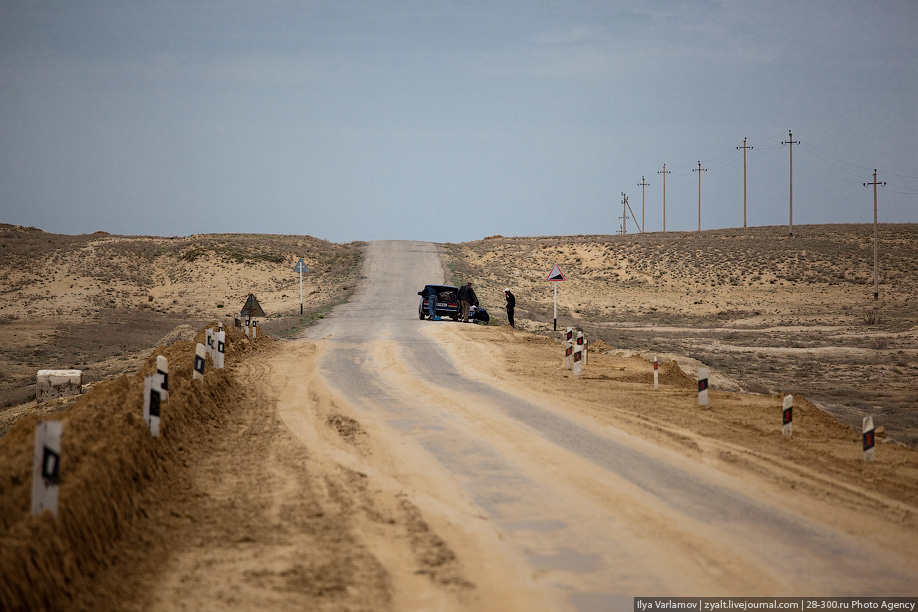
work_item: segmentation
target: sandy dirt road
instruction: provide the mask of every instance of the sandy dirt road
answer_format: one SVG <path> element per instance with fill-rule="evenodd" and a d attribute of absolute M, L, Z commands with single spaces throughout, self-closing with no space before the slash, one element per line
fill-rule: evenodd
<path fill-rule="evenodd" d="M 444 279 L 436 246 L 418 242 L 371 242 L 358 294 L 299 340 L 283 343 L 265 360 L 246 362 L 238 373 L 255 395 L 248 400 L 266 410 L 242 409 L 211 462 L 197 469 L 195 488 L 207 502 L 192 509 L 186 541 L 173 550 L 147 608 L 162 611 L 189 609 L 256 609 L 268 601 L 274 609 L 427 610 L 631 610 L 635 595 L 913 595 L 917 567 L 914 505 L 876 496 L 884 515 L 879 519 L 858 512 L 855 501 L 862 493 L 858 487 L 813 476 L 821 485 L 815 499 L 780 495 L 760 466 L 727 469 L 704 453 L 693 455 L 640 434 L 633 413 L 616 426 L 614 417 L 599 418 L 541 385 L 504 377 L 506 364 L 491 361 L 525 354 L 501 350 L 501 340 L 552 342 L 517 331 L 417 319 L 417 292 L 427 283 Z M 619 384 L 608 398 L 610 407 L 630 399 L 631 387 Z M 691 394 L 677 388 L 662 396 L 671 402 Z M 826 494 L 837 489 L 848 497 Z"/>
<path fill-rule="evenodd" d="M 555 408 L 550 398 L 510 391 L 456 361 L 442 330 L 456 324 L 417 321 L 417 290 L 443 277 L 436 248 L 426 243 L 384 242 L 370 244 L 363 284 L 356 298 L 308 335 L 323 348 L 318 364 L 321 382 L 330 392 L 330 398 L 367 432 L 369 450 L 343 453 L 353 461 L 405 493 L 457 555 L 459 570 L 475 588 L 480 609 L 507 609 L 509 585 L 517 585 L 517 609 L 531 609 L 532 597 L 550 609 L 594 610 L 627 607 L 636 593 L 702 594 L 709 593 L 854 594 L 896 592 L 913 583 L 915 559 L 905 560 L 894 553 L 880 553 L 858 538 L 800 516 L 742 481 L 607 426 L 601 426 Z M 310 408 L 298 408 L 295 394 L 279 405 L 282 416 L 292 431 L 310 431 Z"/>

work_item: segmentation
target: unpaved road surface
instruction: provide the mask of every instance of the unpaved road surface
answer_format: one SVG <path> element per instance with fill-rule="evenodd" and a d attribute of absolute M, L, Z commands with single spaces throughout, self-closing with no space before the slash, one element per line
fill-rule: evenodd
<path fill-rule="evenodd" d="M 765 452 L 716 451 L 716 441 L 673 426 L 647 427 L 638 411 L 617 408 L 642 405 L 650 421 L 663 422 L 649 402 L 692 402 L 691 389 L 673 387 L 653 400 L 605 374 L 580 381 L 553 365 L 536 384 L 509 373 L 527 370 L 505 343 L 550 345 L 552 341 L 503 328 L 417 320 L 417 293 L 426 283 L 444 280 L 437 247 L 426 242 L 371 242 L 357 295 L 299 340 L 283 343 L 265 359 L 245 362 L 239 374 L 252 390 L 252 407 L 240 411 L 210 462 L 197 468 L 193 488 L 202 499 L 191 507 L 181 544 L 171 550 L 145 608 L 164 611 L 188 609 L 469 610 L 631 610 L 636 595 L 914 595 L 918 567 L 915 503 L 868 491 L 843 473 L 827 477 L 790 458 L 769 469 Z M 609 390 L 595 410 L 573 395 L 588 384 Z M 713 394 L 714 401 L 738 405 L 746 400 Z"/>
<path fill-rule="evenodd" d="M 553 408 L 551 400 L 514 393 L 458 364 L 437 328 L 457 325 L 417 320 L 417 290 L 443 277 L 434 245 L 409 242 L 381 242 L 370 245 L 363 285 L 356 298 L 308 335 L 325 347 L 318 366 L 322 381 L 374 441 L 374 451 L 353 452 L 353 460 L 400 486 L 453 548 L 465 577 L 479 591 L 481 609 L 503 609 L 516 598 L 521 610 L 534 598 L 549 609 L 593 610 L 628 607 L 637 593 L 819 593 L 852 594 L 901 592 L 914 587 L 915 563 L 875 549 L 857 535 L 848 535 L 798 515 L 775 500 L 760 499 L 748 484 L 608 427 L 601 427 Z M 298 411 L 295 396 L 280 406 L 285 421 L 295 432 L 312 418 L 308 406 Z"/>

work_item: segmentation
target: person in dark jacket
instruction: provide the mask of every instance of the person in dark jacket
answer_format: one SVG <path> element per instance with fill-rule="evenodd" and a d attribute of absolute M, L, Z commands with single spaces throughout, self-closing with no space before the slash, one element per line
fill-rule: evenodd
<path fill-rule="evenodd" d="M 461 305 L 461 317 L 463 322 L 469 322 L 469 310 L 471 305 L 479 306 L 479 302 L 471 285 L 471 282 L 467 282 L 467 285 L 460 288 L 458 297 Z"/>
<path fill-rule="evenodd" d="M 509 325 L 515 328 L 514 321 L 515 297 L 508 287 L 504 291 L 506 299 L 506 307 L 508 318 Z"/>

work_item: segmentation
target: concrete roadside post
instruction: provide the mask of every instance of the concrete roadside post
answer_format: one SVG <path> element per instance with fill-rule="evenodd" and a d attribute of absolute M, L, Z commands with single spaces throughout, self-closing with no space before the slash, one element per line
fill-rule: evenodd
<path fill-rule="evenodd" d="M 197 343 L 196 348 L 194 362 L 193 380 L 203 380 L 204 376 L 206 350 L 203 344 Z"/>
<path fill-rule="evenodd" d="M 580 377 L 582 374 L 582 351 L 580 345 L 575 345 L 574 349 L 575 348 L 573 356 L 573 372 L 576 376 Z"/>
<path fill-rule="evenodd" d="M 214 368 L 223 369 L 225 365 L 225 341 L 226 331 L 219 331 L 216 335 L 216 348 L 214 362 Z"/>
<path fill-rule="evenodd" d="M 257 334 L 257 320 L 253 320 L 252 323 L 252 341 L 256 340 Z"/>
<path fill-rule="evenodd" d="M 658 358 L 655 354 L 653 362 L 653 372 L 654 390 L 659 390 L 659 369 Z"/>
<path fill-rule="evenodd" d="M 708 368 L 698 368 L 698 405 L 708 408 L 709 407 L 708 396 L 708 377 L 709 375 Z"/>
<path fill-rule="evenodd" d="M 574 328 L 572 327 L 567 327 L 566 332 L 566 336 L 565 338 L 567 342 L 573 342 L 574 338 Z"/>
<path fill-rule="evenodd" d="M 211 357 L 212 361 L 214 357 L 213 344 L 213 330 L 208 327 L 205 331 L 205 341 L 206 355 Z"/>
<path fill-rule="evenodd" d="M 143 417 L 149 428 L 151 434 L 155 437 L 159 437 L 162 396 L 161 390 L 162 380 L 162 375 L 158 373 L 151 375 L 144 378 L 144 394 Z"/>
<path fill-rule="evenodd" d="M 245 335 L 248 339 L 250 336 L 249 328 L 250 326 L 251 320 L 247 319 L 245 322 L 245 330 L 244 328 Z"/>
<path fill-rule="evenodd" d="M 36 425 L 32 488 L 31 513 L 39 516 L 44 510 L 48 510 L 57 517 L 60 477 L 61 443 L 62 437 L 62 421 L 45 421 Z"/>
<path fill-rule="evenodd" d="M 584 333 L 578 330 L 576 338 L 576 344 L 578 348 L 582 354 L 581 359 L 584 364 L 586 364 L 587 353 L 585 337 Z"/>
<path fill-rule="evenodd" d="M 782 431 L 783 435 L 790 437 L 792 436 L 793 405 L 793 404 L 793 396 L 789 394 L 783 398 L 783 413 L 782 420 L 783 426 Z"/>
<path fill-rule="evenodd" d="M 565 344 L 565 369 L 570 370 L 572 369 L 573 344 L 569 340 Z"/>
<path fill-rule="evenodd" d="M 162 401 L 168 401 L 168 389 L 169 385 L 168 368 L 168 359 L 164 356 L 157 356 L 157 373 L 162 376 L 161 385 L 161 397 Z"/>
<path fill-rule="evenodd" d="M 863 460 L 866 462 L 875 462 L 875 431 L 872 416 L 867 416 L 863 418 L 862 438 L 863 444 Z"/>

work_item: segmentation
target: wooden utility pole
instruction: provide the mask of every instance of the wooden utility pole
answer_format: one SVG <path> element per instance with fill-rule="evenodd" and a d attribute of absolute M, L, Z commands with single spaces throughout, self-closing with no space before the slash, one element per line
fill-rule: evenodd
<path fill-rule="evenodd" d="M 747 187 L 746 156 L 746 151 L 755 148 L 751 146 L 747 146 L 747 139 L 744 137 L 743 145 L 735 147 L 738 149 L 743 149 L 744 187 L 744 228 L 748 227 L 747 226 Z"/>
<path fill-rule="evenodd" d="M 642 213 L 641 232 L 643 233 L 646 227 L 645 222 L 645 188 L 650 185 L 645 181 L 645 177 L 642 175 L 642 182 L 637 185 L 642 186 Z"/>
<path fill-rule="evenodd" d="M 873 181 L 869 183 L 864 183 L 864 186 L 872 185 L 874 194 L 874 300 L 878 302 L 878 223 L 877 200 L 877 185 L 886 185 L 886 182 L 877 182 L 877 171 L 875 168 L 873 175 Z"/>
<path fill-rule="evenodd" d="M 703 171 L 707 171 L 707 169 L 703 169 L 700 161 L 699 160 L 697 169 L 693 169 L 694 172 L 698 172 L 698 231 L 701 232 L 701 174 Z"/>
<path fill-rule="evenodd" d="M 657 171 L 657 173 L 663 175 L 663 231 L 665 234 L 666 228 L 666 183 L 665 178 L 667 173 L 668 174 L 671 172 L 666 171 L 666 165 L 664 162 L 662 171 Z"/>
<path fill-rule="evenodd" d="M 789 235 L 793 237 L 793 163 L 792 148 L 794 144 L 801 144 L 800 141 L 794 141 L 793 138 L 792 133 L 789 129 L 789 137 L 788 141 L 782 141 L 782 145 L 785 144 L 789 145 L 790 159 L 790 169 L 789 192 Z"/>

